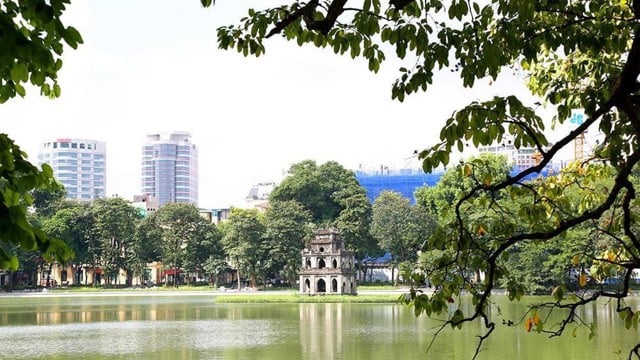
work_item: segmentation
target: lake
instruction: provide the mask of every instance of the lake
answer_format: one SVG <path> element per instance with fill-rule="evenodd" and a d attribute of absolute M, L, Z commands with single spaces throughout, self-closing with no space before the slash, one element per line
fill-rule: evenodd
<path fill-rule="evenodd" d="M 426 350 L 439 322 L 424 317 L 416 318 L 409 307 L 392 304 L 216 304 L 213 294 L 180 295 L 160 294 L 138 296 L 126 295 L 86 295 L 60 296 L 51 294 L 38 296 L 0 296 L 0 359 L 166 359 L 371 359 L 470 359 L 474 351 L 480 324 L 476 323 L 457 329 L 447 329 L 441 334 L 427 355 Z M 639 338 L 637 330 L 626 330 L 611 305 L 601 302 L 588 306 L 579 314 L 585 321 L 598 323 L 597 337 L 588 341 L 588 330 L 581 328 L 572 336 L 573 328 L 560 338 L 550 339 L 543 334 L 527 333 L 522 322 L 512 326 L 502 325 L 501 318 L 518 321 L 515 315 L 524 309 L 523 303 L 510 303 L 498 297 L 501 317 L 495 307 L 497 327 L 479 359 L 617 359 L 617 350 L 625 360 L 629 349 Z"/>

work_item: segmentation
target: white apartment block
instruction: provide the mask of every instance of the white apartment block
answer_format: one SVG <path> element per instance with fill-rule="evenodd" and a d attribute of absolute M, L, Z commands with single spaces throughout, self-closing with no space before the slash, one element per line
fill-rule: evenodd
<path fill-rule="evenodd" d="M 39 148 L 38 159 L 39 164 L 47 163 L 52 167 L 54 175 L 64 186 L 67 192 L 67 199 L 89 201 L 106 197 L 106 146 L 104 142 L 89 139 L 55 138 L 42 141 Z"/>

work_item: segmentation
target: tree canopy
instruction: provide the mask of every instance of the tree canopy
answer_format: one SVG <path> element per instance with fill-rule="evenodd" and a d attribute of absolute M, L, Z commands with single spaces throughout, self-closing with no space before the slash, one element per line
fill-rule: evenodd
<path fill-rule="evenodd" d="M 373 213 L 371 227 L 371 233 L 378 241 L 379 247 L 390 253 L 392 266 L 392 280 L 397 282 L 394 272 L 396 266 L 401 263 L 415 263 L 418 254 L 436 223 L 420 205 L 412 206 L 407 198 L 396 192 L 385 190 L 378 195 L 373 204 Z"/>
<path fill-rule="evenodd" d="M 540 162 L 512 176 L 475 175 L 482 159 L 460 166 L 459 176 L 473 179 L 468 191 L 453 200 L 451 207 L 452 217 L 439 228 L 429 244 L 442 251 L 432 271 L 439 289 L 431 296 L 413 291 L 405 300 L 415 306 L 417 314 L 443 311 L 450 300 L 467 290 L 473 297 L 473 310 L 465 312 L 459 307 L 445 323 L 457 327 L 480 318 L 485 326 L 478 349 L 496 326 L 490 316 L 491 292 L 498 284 L 506 283 L 511 298 L 518 299 L 524 291 L 521 283 L 509 276 L 507 259 L 511 250 L 530 244 L 543 244 L 555 240 L 570 229 L 587 226 L 591 236 L 606 237 L 607 250 L 592 260 L 596 269 L 604 263 L 624 273 L 624 286 L 615 290 L 601 289 L 568 297 L 562 288 L 555 289 L 552 307 L 568 309 L 569 316 L 557 327 L 536 321 L 536 329 L 556 336 L 574 321 L 575 308 L 603 297 L 616 300 L 618 313 L 630 324 L 637 324 L 638 312 L 625 304 L 633 269 L 640 267 L 640 240 L 637 232 L 636 187 L 631 180 L 632 172 L 640 160 L 640 122 L 638 117 L 640 60 L 640 1 L 578 1 L 492 0 L 488 1 L 392 0 L 385 4 L 377 0 L 311 0 L 295 1 L 268 9 L 250 9 L 240 23 L 218 28 L 218 45 L 224 49 L 234 49 L 245 55 L 259 56 L 266 51 L 265 40 L 274 36 L 367 60 L 369 70 L 376 72 L 391 53 L 404 62 L 392 87 L 391 97 L 400 101 L 412 93 L 432 90 L 435 72 L 447 70 L 457 73 L 463 86 L 473 88 L 481 78 L 497 79 L 501 74 L 521 73 L 532 95 L 554 110 L 551 119 L 544 118 L 535 100 L 521 98 L 514 93 L 472 101 L 443 121 L 439 142 L 418 153 L 425 171 L 448 165 L 455 151 L 463 152 L 466 146 L 492 145 L 510 136 L 516 148 L 530 147 L 540 154 Z M 525 182 L 526 177 L 540 172 L 586 131 L 603 133 L 603 139 L 590 156 L 569 167 L 561 174 L 539 183 Z M 568 122 L 575 110 L 586 114 L 584 121 L 551 142 L 548 127 Z M 610 186 L 600 186 L 595 180 L 604 173 L 613 180 Z M 575 186 L 580 196 L 566 196 L 561 190 Z M 473 281 L 479 267 L 485 275 L 482 281 Z M 630 356 L 640 357 L 640 345 L 631 350 Z M 485 208 L 470 217 L 465 212 Z"/>
<path fill-rule="evenodd" d="M 290 166 L 289 175 L 270 193 L 270 202 L 275 203 L 287 201 L 294 201 L 298 203 L 311 214 L 311 222 L 316 228 L 323 227 L 338 227 L 347 246 L 356 253 L 356 257 L 360 258 L 377 252 L 375 241 L 369 234 L 369 227 L 371 219 L 371 205 L 366 195 L 366 190 L 360 185 L 353 172 L 334 161 L 330 161 L 318 166 L 314 160 L 305 160 Z"/>

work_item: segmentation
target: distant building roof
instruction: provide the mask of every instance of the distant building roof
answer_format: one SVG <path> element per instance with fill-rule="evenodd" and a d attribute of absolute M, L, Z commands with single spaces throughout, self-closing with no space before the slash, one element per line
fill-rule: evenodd
<path fill-rule="evenodd" d="M 253 186 L 250 190 L 246 198 L 248 200 L 267 200 L 271 191 L 275 188 L 275 182 L 267 182 L 265 183 L 259 183 Z"/>

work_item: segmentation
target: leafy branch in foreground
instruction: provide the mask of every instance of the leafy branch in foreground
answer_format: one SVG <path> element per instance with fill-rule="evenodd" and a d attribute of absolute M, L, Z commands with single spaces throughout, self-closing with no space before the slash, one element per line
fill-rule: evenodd
<path fill-rule="evenodd" d="M 18 268 L 18 260 L 14 250 L 16 245 L 25 251 L 31 251 L 38 250 L 47 258 L 63 261 L 73 255 L 61 240 L 49 237 L 41 230 L 35 227 L 29 222 L 27 207 L 34 203 L 30 192 L 35 189 L 56 189 L 59 185 L 53 177 L 52 169 L 47 165 L 43 165 L 42 170 L 40 170 L 27 161 L 25 155 L 15 143 L 4 134 L 0 134 L 0 269 L 10 269 L 14 270 Z"/>
<path fill-rule="evenodd" d="M 17 96 L 24 97 L 29 85 L 39 88 L 42 94 L 51 98 L 60 97 L 61 89 L 57 81 L 57 75 L 62 66 L 61 56 L 66 45 L 74 49 L 83 42 L 81 35 L 75 28 L 63 24 L 61 18 L 70 0 L 34 1 L 3 0 L 0 4 L 0 81 L 0 105 Z M 45 166 L 40 170 L 27 161 L 26 156 L 6 134 L 0 134 L 0 269 L 18 269 L 18 261 L 15 255 L 16 246 L 25 251 L 39 250 L 47 258 L 64 261 L 73 255 L 61 240 L 49 237 L 41 230 L 31 225 L 27 219 L 27 209 L 34 201 L 29 193 L 33 190 L 56 191 L 58 186 L 54 181 L 51 168 Z"/>
<path fill-rule="evenodd" d="M 467 314 L 456 310 L 446 323 L 455 327 L 480 318 L 486 329 L 479 342 L 475 356 L 496 325 L 487 314 L 493 289 L 504 286 L 512 300 L 518 300 L 527 290 L 509 260 L 527 248 L 571 240 L 583 255 L 582 264 L 591 260 L 594 282 L 613 269 L 621 272 L 622 286 L 612 289 L 601 286 L 585 298 L 562 298 L 563 302 L 553 303 L 556 308 L 580 306 L 600 298 L 622 299 L 628 296 L 632 269 L 640 267 L 640 243 L 638 235 L 635 170 L 640 159 L 638 107 L 640 103 L 638 76 L 640 72 L 640 1 L 561 1 L 505 0 L 477 1 L 455 0 L 448 2 L 437 0 L 396 1 L 385 4 L 377 0 L 350 1 L 338 0 L 313 0 L 308 2 L 294 1 L 290 4 L 259 11 L 251 9 L 240 24 L 218 28 L 219 47 L 257 56 L 265 52 L 264 39 L 278 34 L 286 39 L 366 59 L 370 70 L 377 72 L 390 51 L 407 64 L 400 67 L 398 79 L 393 84 L 391 97 L 401 101 L 409 94 L 432 89 L 436 71 L 447 69 L 458 74 L 463 85 L 470 88 L 483 78 L 496 79 L 500 74 L 516 70 L 525 74 L 530 92 L 556 113 L 551 120 L 542 118 L 536 106 L 513 94 L 476 101 L 454 113 L 443 126 L 438 143 L 419 153 L 425 171 L 448 165 L 453 152 L 465 150 L 467 143 L 476 146 L 498 143 L 509 136 L 516 148 L 533 147 L 541 156 L 540 163 L 509 177 L 481 172 L 482 159 L 460 167 L 459 176 L 468 179 L 470 185 L 453 200 L 450 210 L 436 207 L 441 224 L 422 251 L 428 259 L 420 264 L 437 290 L 430 296 L 413 292 L 404 299 L 415 307 L 416 314 L 436 314 L 446 310 L 445 303 L 463 293 L 471 294 L 475 310 Z M 603 138 L 589 159 L 583 159 L 556 176 L 530 182 L 524 180 L 540 172 L 586 131 L 603 134 Z M 551 121 L 552 128 L 566 122 L 574 111 L 583 111 L 587 119 L 575 128 L 559 133 L 559 140 L 550 143 L 547 127 Z M 578 230 L 590 235 L 581 243 L 571 233 Z M 531 316 L 529 323 L 545 328 L 542 319 Z M 586 279 L 587 269 L 580 268 L 579 283 Z M 599 249 L 616 256 L 599 256 Z M 629 355 L 638 357 L 638 346 Z M 553 334 L 564 332 L 564 326 L 560 326 Z M 598 182 L 598 178 L 610 179 L 608 183 Z M 565 325 L 576 320 L 568 316 Z M 619 306 L 620 313 L 631 311 Z"/>

